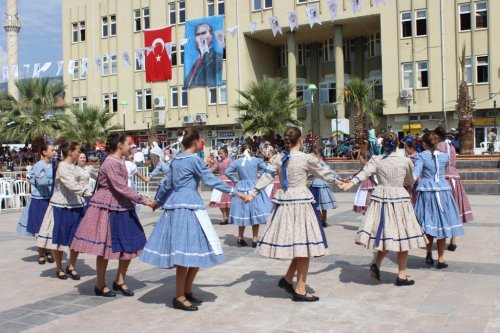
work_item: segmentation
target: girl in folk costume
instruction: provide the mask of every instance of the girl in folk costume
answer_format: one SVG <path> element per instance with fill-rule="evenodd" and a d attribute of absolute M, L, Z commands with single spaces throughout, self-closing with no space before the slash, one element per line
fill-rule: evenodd
<path fill-rule="evenodd" d="M 32 185 L 32 190 L 30 204 L 24 209 L 28 212 L 22 215 L 18 228 L 18 232 L 22 234 L 29 234 L 33 235 L 38 234 L 51 197 L 54 189 L 53 179 L 55 174 L 54 169 L 55 161 L 52 160 L 57 155 L 53 145 L 44 143 L 41 147 L 41 159 L 33 167 L 30 173 L 30 181 Z M 42 265 L 46 262 L 45 255 L 49 263 L 53 263 L 54 259 L 50 251 L 43 248 L 38 248 L 38 263 Z"/>
<path fill-rule="evenodd" d="M 413 163 L 415 163 L 416 156 L 417 152 L 416 150 L 416 146 L 414 142 L 408 141 L 410 142 L 405 142 L 405 152 L 412 162 Z M 412 206 L 415 206 L 416 201 L 418 194 L 417 190 L 419 179 L 417 179 L 412 187 L 407 188 L 408 192 L 410 193 Z"/>
<path fill-rule="evenodd" d="M 156 141 L 155 141 L 153 142 L 152 143 L 152 147 L 149 153 L 149 155 L 153 169 L 156 168 L 157 164 L 160 162 L 162 155 L 163 157 L 163 152 L 162 147 L 161 149 Z"/>
<path fill-rule="evenodd" d="M 285 276 L 279 282 L 279 287 L 283 288 L 292 295 L 292 300 L 300 302 L 318 302 L 319 298 L 306 292 L 306 282 L 310 258 L 323 256 L 327 254 L 327 244 L 324 231 L 313 207 L 314 198 L 307 186 L 308 173 L 312 173 L 315 176 L 327 181 L 338 183 L 338 175 L 328 167 L 321 166 L 318 160 L 312 156 L 301 151 L 303 144 L 301 130 L 295 127 L 290 127 L 284 133 L 285 146 L 282 153 L 272 158 L 268 167 L 272 171 L 278 172 L 282 181 L 282 187 L 272 199 L 274 207 L 268 218 L 264 234 L 258 244 L 257 252 L 263 256 L 279 259 L 291 259 L 292 261 Z M 246 196 L 245 201 L 249 202 L 258 196 L 274 179 L 274 175 L 266 172 L 261 177 L 252 191 Z M 293 285 L 293 279 L 297 271 L 297 283 L 295 289 Z"/>
<path fill-rule="evenodd" d="M 273 182 L 266 187 L 265 191 L 269 198 L 272 199 L 276 193 L 281 187 L 281 185 L 279 175 L 276 174 L 274 178 Z M 269 158 L 265 158 L 264 161 L 266 165 L 266 167 L 269 163 L 270 159 L 276 155 L 277 155 L 277 151 L 273 148 L 272 148 L 270 149 L 269 150 Z"/>
<path fill-rule="evenodd" d="M 429 242 L 427 249 L 426 263 L 433 266 L 434 262 L 432 255 L 432 243 L 435 237 L 437 239 L 438 259 L 437 268 L 442 269 L 448 266 L 445 262 L 444 257 L 444 253 L 446 238 L 450 238 L 464 234 L 463 226 L 455 200 L 453 199 L 451 185 L 445 180 L 445 171 L 450 161 L 449 154 L 440 152 L 436 147 L 439 141 L 438 137 L 434 132 L 424 134 L 422 138 L 424 152 L 417 154 L 415 162 L 414 175 L 415 179 L 422 176 L 417 188 L 418 194 L 417 200 L 415 206 L 415 212 L 419 221 L 427 235 Z"/>
<path fill-rule="evenodd" d="M 356 193 L 353 206 L 353 211 L 358 213 L 365 214 L 368 208 L 371 201 L 371 195 L 377 185 L 377 180 L 376 175 L 372 175 L 363 181 L 362 181 Z M 361 152 L 359 157 L 359 161 L 363 168 L 369 162 L 370 156 L 365 152 Z M 352 180 L 357 174 L 357 173 L 352 176 L 347 179 Z"/>
<path fill-rule="evenodd" d="M 112 297 L 117 295 L 105 285 L 105 275 L 109 259 L 119 260 L 119 264 L 116 278 L 113 284 L 113 289 L 121 291 L 123 295 L 130 296 L 134 294 L 125 283 L 126 273 L 131 260 L 139 255 L 146 242 L 145 234 L 134 209 L 135 203 L 139 203 L 153 207 L 153 201 L 147 201 L 127 186 L 128 175 L 126 167 L 122 157 L 129 154 L 132 141 L 131 136 L 124 134 L 116 134 L 110 137 L 108 145 L 109 154 L 103 162 L 99 171 L 96 190 L 90 201 L 88 209 L 77 230 L 71 246 L 73 250 L 97 256 L 96 261 L 96 267 L 97 279 L 94 293 L 99 296 Z"/>
<path fill-rule="evenodd" d="M 327 222 L 327 209 L 335 209 L 339 206 L 333 194 L 329 184 L 325 181 L 317 177 L 315 177 L 312 181 L 310 188 L 316 202 L 315 204 L 316 208 L 315 209 L 319 211 L 321 216 L 322 225 L 324 228 L 328 226 Z M 311 155 L 318 159 L 319 162 L 322 167 L 328 167 L 324 161 L 319 151 L 313 150 L 311 153 Z"/>
<path fill-rule="evenodd" d="M 79 171 L 80 175 L 80 184 L 81 184 L 86 187 L 89 187 L 89 191 L 93 192 L 95 187 L 95 186 L 91 187 L 90 180 L 91 179 L 96 180 L 98 174 L 97 170 L 90 166 L 86 164 L 87 160 L 86 156 L 84 153 L 80 153 L 78 157 L 78 159 L 76 163 L 77 169 Z M 87 205 L 89 201 L 89 197 L 85 199 Z"/>
<path fill-rule="evenodd" d="M 206 184 L 230 195 L 236 195 L 236 191 L 225 182 L 216 178 L 197 154 L 200 142 L 200 136 L 199 131 L 193 128 L 186 128 L 182 141 L 185 151 L 176 155 L 171 164 L 171 171 L 168 177 L 163 179 L 155 198 L 155 207 L 160 206 L 164 208 L 164 212 L 150 236 L 141 256 L 141 261 L 163 268 L 171 268 L 176 267 L 176 295 L 173 299 L 173 308 L 187 311 L 196 311 L 202 301 L 194 296 L 192 292 L 193 283 L 200 267 L 207 267 L 221 263 L 224 259 L 220 242 L 207 213 L 204 203 L 197 190 L 200 180 Z"/>
<path fill-rule="evenodd" d="M 220 191 L 214 188 L 210 202 L 210 207 L 215 207 L 220 208 L 221 212 L 223 216 L 223 220 L 219 225 L 227 225 L 229 216 L 229 209 L 231 205 L 231 196 Z M 219 159 L 211 167 L 211 172 L 219 171 L 219 179 L 225 182 L 231 186 L 235 186 L 230 180 L 225 174 L 226 170 L 233 161 L 228 157 L 228 151 L 227 147 L 223 147 L 219 149 Z"/>
<path fill-rule="evenodd" d="M 249 246 L 244 239 L 244 235 L 245 227 L 251 226 L 253 235 L 252 242 L 252 247 L 256 249 L 259 229 L 259 225 L 266 223 L 268 215 L 272 208 L 272 203 L 264 190 L 250 204 L 245 204 L 241 198 L 233 198 L 230 211 L 229 219 L 229 223 L 238 225 L 238 240 L 237 245 L 243 247 Z M 266 172 L 266 166 L 263 160 L 252 156 L 250 152 L 252 148 L 252 144 L 245 144 L 246 148 L 242 157 L 232 162 L 230 166 L 226 169 L 226 175 L 235 185 L 238 192 L 246 194 L 255 187 L 258 176 L 258 171 Z M 235 171 L 238 175 L 238 179 L 234 176 Z"/>
<path fill-rule="evenodd" d="M 449 184 L 450 184 L 453 197 L 457 205 L 462 222 L 465 223 L 472 221 L 473 217 L 472 209 L 467 195 L 464 188 L 459 174 L 456 168 L 456 150 L 449 140 L 446 139 L 446 130 L 441 125 L 434 130 L 434 132 L 438 137 L 440 141 L 437 145 L 437 149 L 449 155 L 450 161 L 445 173 L 445 177 Z M 455 237 L 452 237 L 447 250 L 455 251 L 457 246 Z"/>
<path fill-rule="evenodd" d="M 371 200 L 362 224 L 358 230 L 355 242 L 360 245 L 377 250 L 375 263 L 370 266 L 371 277 L 380 281 L 380 270 L 381 264 L 388 251 L 397 251 L 398 269 L 399 273 L 395 283 L 396 286 L 414 285 L 414 281 L 407 278 L 406 272 L 408 257 L 408 250 L 418 248 L 425 247 L 427 241 L 424 233 L 418 222 L 410 200 L 410 196 L 404 185 L 412 186 L 414 182 L 413 177 L 413 164 L 409 158 L 397 155 L 398 137 L 395 133 L 387 133 L 384 137 L 383 143 L 385 154 L 372 157 L 366 165 L 350 182 L 339 186 L 345 191 L 369 178 L 372 174 L 377 176 L 378 183 L 371 196 Z"/>
<path fill-rule="evenodd" d="M 55 256 L 56 268 L 56 274 L 59 279 L 67 280 L 67 273 L 74 280 L 81 279 L 75 269 L 76 262 L 78 255 L 77 251 L 71 250 L 70 255 L 69 262 L 65 272 L 63 271 L 62 262 L 63 249 L 70 245 L 80 222 L 84 214 L 84 210 L 85 202 L 84 197 L 88 197 L 92 195 L 88 188 L 88 182 L 85 186 L 80 183 L 80 173 L 75 164 L 80 152 L 80 146 L 74 142 L 66 142 L 62 148 L 62 153 L 64 160 L 58 164 L 55 179 L 55 187 L 39 233 L 37 242 L 39 247 L 52 250 Z"/>

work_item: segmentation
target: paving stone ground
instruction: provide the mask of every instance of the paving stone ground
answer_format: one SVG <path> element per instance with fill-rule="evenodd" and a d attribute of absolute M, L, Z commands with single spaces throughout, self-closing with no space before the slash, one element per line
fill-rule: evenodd
<path fill-rule="evenodd" d="M 77 268 L 83 278 L 79 281 L 57 280 L 53 264 L 38 265 L 33 239 L 17 236 L 15 230 L 20 212 L 2 212 L 0 218 L 0 332 L 197 332 L 455 332 L 500 332 L 500 196 L 470 196 L 476 220 L 465 227 L 466 235 L 460 238 L 457 252 L 446 252 L 449 269 L 441 270 L 427 267 L 424 262 L 425 250 L 410 251 L 409 274 L 416 282 L 415 286 L 398 288 L 393 285 L 397 270 L 395 255 L 391 254 L 383 263 L 381 284 L 370 280 L 368 268 L 374 253 L 354 244 L 354 235 L 363 217 L 351 211 L 353 193 L 336 194 L 340 207 L 330 213 L 327 231 L 331 255 L 311 261 L 308 285 L 322 300 L 312 304 L 300 304 L 292 302 L 287 294 L 277 286 L 277 282 L 286 269 L 289 262 L 268 259 L 255 255 L 252 248 L 235 247 L 237 227 L 233 226 L 214 226 L 222 239 L 226 260 L 224 264 L 200 271 L 196 283 L 195 293 L 206 301 L 195 314 L 171 309 L 171 303 L 175 288 L 175 270 L 158 269 L 136 260 L 132 262 L 129 273 L 128 284 L 137 294 L 131 298 L 120 296 L 110 299 L 93 296 L 95 257 L 80 255 Z M 161 213 L 142 208 L 140 217 L 147 234 L 151 232 Z M 107 278 L 110 286 L 116 272 L 117 262 L 110 262 Z M 214 223 L 219 223 L 221 216 L 219 210 L 208 208 Z M 204 199 L 209 199 L 209 193 L 203 192 Z"/>

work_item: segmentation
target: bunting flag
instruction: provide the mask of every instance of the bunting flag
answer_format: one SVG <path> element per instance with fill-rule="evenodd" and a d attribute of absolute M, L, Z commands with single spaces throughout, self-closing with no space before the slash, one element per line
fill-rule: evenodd
<path fill-rule="evenodd" d="M 337 4 L 337 0 L 327 0 L 327 1 L 328 8 L 330 15 L 332 21 L 336 19 L 337 17 L 337 10 L 338 8 Z"/>
<path fill-rule="evenodd" d="M 40 77 L 41 73 L 48 71 L 52 64 L 52 62 L 47 62 L 42 65 L 44 66 L 40 66 L 40 64 L 38 63 L 34 65 L 33 74 L 33 78 L 37 77 L 38 78 Z"/>
<path fill-rule="evenodd" d="M 144 52 L 144 49 L 140 48 L 139 48 L 135 50 L 135 55 L 137 63 L 139 63 L 143 68 L 145 64 Z"/>
<path fill-rule="evenodd" d="M 18 64 L 16 64 L 12 66 L 11 73 L 12 78 L 17 79 L 15 80 L 19 79 L 19 73 Z"/>
<path fill-rule="evenodd" d="M 255 32 L 257 28 L 257 22 L 253 21 L 251 21 L 250 24 L 250 30 L 251 34 L 255 33 Z"/>
<path fill-rule="evenodd" d="M 351 0 L 351 4 L 353 13 L 356 14 L 360 12 L 362 8 L 362 0 Z"/>
<path fill-rule="evenodd" d="M 225 32 L 224 30 L 220 30 L 215 32 L 216 39 L 220 48 L 224 49 L 226 47 L 225 40 Z"/>
<path fill-rule="evenodd" d="M 60 76 L 64 65 L 64 61 L 58 61 L 57 66 L 58 64 L 58 69 L 56 75 L 56 76 Z"/>
<path fill-rule="evenodd" d="M 165 43 L 165 48 L 168 56 L 170 60 L 172 60 L 173 46 L 172 42 L 167 42 L 169 43 Z"/>
<path fill-rule="evenodd" d="M 375 0 L 376 7 L 377 6 L 386 5 L 386 0 Z"/>
<path fill-rule="evenodd" d="M 75 60 L 70 60 L 68 66 L 68 72 L 70 75 L 74 75 L 75 65 L 76 67 Z"/>
<path fill-rule="evenodd" d="M 296 11 L 292 11 L 287 14 L 288 21 L 291 31 L 297 30 L 299 25 L 298 21 L 298 17 Z"/>
<path fill-rule="evenodd" d="M 239 29 L 239 27 L 238 26 L 234 26 L 234 27 L 227 28 L 227 33 L 228 31 L 231 35 L 233 39 L 234 38 L 236 34 L 236 33 Z"/>
<path fill-rule="evenodd" d="M 189 39 L 187 38 L 183 38 L 185 39 L 181 39 L 179 42 L 179 46 L 183 46 L 189 43 Z"/>
<path fill-rule="evenodd" d="M 81 75 L 82 77 L 86 77 L 87 76 L 88 66 L 88 58 L 82 58 L 81 61 Z"/>
<path fill-rule="evenodd" d="M 98 74 L 99 73 L 101 72 L 102 66 L 102 56 L 95 56 L 95 59 L 94 59 L 96 66 Z"/>
<path fill-rule="evenodd" d="M 319 14 L 319 10 L 317 5 L 313 5 L 311 6 L 307 6 L 306 9 L 306 15 L 307 17 L 311 28 L 315 25 L 313 24 L 317 24 L 321 25 L 321 20 Z"/>
<path fill-rule="evenodd" d="M 40 74 L 40 63 L 36 63 L 35 65 L 34 63 L 32 78 L 38 78 Z"/>
<path fill-rule="evenodd" d="M 123 51 L 122 54 L 122 61 L 123 65 L 127 67 L 131 66 L 130 56 L 128 51 Z"/>
<path fill-rule="evenodd" d="M 23 66 L 25 70 L 24 75 L 25 77 L 29 76 L 30 70 L 30 64 L 24 64 Z"/>
<path fill-rule="evenodd" d="M 3 69 L 3 82 L 7 82 L 9 79 L 9 73 L 8 66 L 5 66 L 4 64 Z"/>
<path fill-rule="evenodd" d="M 145 59 L 146 65 L 146 82 L 154 82 L 170 80 L 172 77 L 172 65 L 165 48 L 165 43 L 171 42 L 171 34 L 172 26 L 160 29 L 152 30 L 146 30 L 144 33 L 145 47 L 148 51 Z"/>
<path fill-rule="evenodd" d="M 273 35 L 275 38 L 278 32 L 281 34 L 282 34 L 282 29 L 280 25 L 279 20 L 277 16 L 272 16 L 268 18 L 269 23 L 273 33 Z"/>

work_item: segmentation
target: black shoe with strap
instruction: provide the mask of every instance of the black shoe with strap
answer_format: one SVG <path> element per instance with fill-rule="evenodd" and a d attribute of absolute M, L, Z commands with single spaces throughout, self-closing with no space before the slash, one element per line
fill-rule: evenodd
<path fill-rule="evenodd" d="M 75 269 L 69 269 L 69 265 L 66 269 L 66 274 L 69 274 L 71 278 L 71 279 L 76 280 L 80 280 L 80 276 L 76 271 Z"/>
<path fill-rule="evenodd" d="M 427 252 L 426 258 L 425 261 L 427 265 L 432 266 L 434 263 L 434 259 L 432 257 L 432 252 Z"/>
<path fill-rule="evenodd" d="M 381 281 L 380 275 L 380 271 L 377 265 L 375 263 L 370 266 L 370 272 L 371 278 L 377 280 L 377 281 Z"/>
<path fill-rule="evenodd" d="M 113 290 L 118 291 L 120 291 L 123 295 L 124 296 L 131 297 L 129 296 L 134 296 L 134 292 L 127 288 L 126 290 L 123 286 L 126 284 L 122 284 L 120 285 L 115 282 L 113 282 Z"/>
<path fill-rule="evenodd" d="M 108 288 L 109 290 L 106 292 L 104 292 L 104 289 L 107 287 L 105 286 L 102 288 L 98 289 L 96 285 L 94 291 L 96 296 L 109 297 L 115 297 L 116 295 L 112 290 Z"/>
<path fill-rule="evenodd" d="M 40 265 L 44 265 L 46 262 L 45 256 L 39 256 L 38 259 L 38 264 Z"/>
<path fill-rule="evenodd" d="M 188 301 L 192 303 L 196 303 L 200 305 L 201 304 L 203 303 L 203 300 L 200 299 L 195 297 L 193 294 L 194 293 L 185 293 L 185 296 Z"/>
<path fill-rule="evenodd" d="M 396 286 L 408 286 L 416 284 L 414 280 L 409 280 L 407 276 L 405 279 L 402 279 L 398 276 L 395 283 Z"/>
<path fill-rule="evenodd" d="M 444 269 L 448 267 L 448 266 L 449 265 L 444 262 L 438 262 L 437 264 L 437 268 L 440 269 Z"/>
<path fill-rule="evenodd" d="M 293 301 L 296 302 L 314 302 L 319 301 L 319 297 L 312 295 L 308 295 L 307 292 L 303 295 L 296 293 L 298 292 L 293 291 L 292 298 Z"/>
<path fill-rule="evenodd" d="M 237 243 L 238 247 L 247 247 L 248 245 L 244 239 L 238 239 Z"/>
<path fill-rule="evenodd" d="M 293 295 L 294 291 L 293 284 L 288 282 L 284 277 L 282 278 L 281 278 L 278 284 L 279 287 L 284 289 L 289 293 Z"/>
<path fill-rule="evenodd" d="M 456 244 L 451 243 L 449 244 L 447 249 L 450 251 L 452 251 L 452 252 L 456 250 L 457 246 Z"/>
<path fill-rule="evenodd" d="M 229 224 L 227 219 L 223 220 L 223 221 L 218 224 L 220 225 L 228 225 Z"/>
<path fill-rule="evenodd" d="M 63 270 L 56 270 L 56 275 L 58 279 L 65 280 L 68 278 L 66 274 Z"/>
<path fill-rule="evenodd" d="M 198 307 L 192 304 L 191 305 L 187 305 L 184 303 L 187 299 L 187 298 L 182 301 L 177 300 L 174 296 L 172 303 L 174 309 L 176 309 L 184 311 L 198 311 Z"/>
<path fill-rule="evenodd" d="M 47 261 L 50 263 L 54 263 L 54 259 L 51 253 L 46 253 Z"/>

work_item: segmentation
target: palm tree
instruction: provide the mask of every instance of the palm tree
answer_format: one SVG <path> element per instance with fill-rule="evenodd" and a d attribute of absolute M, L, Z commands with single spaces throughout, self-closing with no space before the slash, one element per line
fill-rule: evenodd
<path fill-rule="evenodd" d="M 461 154 L 471 155 L 474 154 L 474 138 L 473 140 L 474 132 L 474 108 L 472 104 L 472 100 L 469 94 L 469 89 L 466 81 L 465 80 L 465 44 L 462 48 L 462 56 L 460 60 L 461 72 L 461 80 L 459 85 L 458 100 L 457 98 L 456 110 L 459 120 L 458 129 L 459 127 L 460 145 L 460 150 Z"/>
<path fill-rule="evenodd" d="M 354 111 L 354 134 L 356 143 L 366 150 L 367 146 L 367 140 L 368 138 L 366 124 L 366 118 L 376 126 L 379 119 L 378 114 L 385 105 L 385 101 L 374 98 L 374 91 L 375 81 L 371 84 L 366 83 L 365 81 L 359 78 L 354 78 L 345 87 L 343 97 L 347 106 L 352 108 Z"/>
<path fill-rule="evenodd" d="M 108 109 L 101 109 L 96 106 L 89 106 L 82 110 L 77 108 L 71 108 L 71 114 L 63 120 L 60 132 L 61 137 L 77 142 L 84 147 L 87 151 L 94 147 L 97 142 L 106 141 L 109 131 L 117 130 L 121 129 L 121 125 L 109 123 L 114 116 L 114 114 L 109 112 Z"/>
<path fill-rule="evenodd" d="M 276 132 L 284 132 L 288 126 L 301 126 L 302 123 L 292 117 L 293 111 L 304 105 L 301 98 L 291 99 L 291 94 L 294 87 L 290 84 L 285 84 L 280 78 L 274 78 L 264 77 L 262 80 L 252 83 L 249 89 L 238 92 L 245 101 L 238 101 L 234 107 L 238 110 L 243 113 L 240 119 L 243 128 L 244 134 L 260 134 L 268 141 L 274 144 Z"/>

